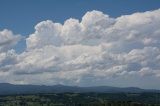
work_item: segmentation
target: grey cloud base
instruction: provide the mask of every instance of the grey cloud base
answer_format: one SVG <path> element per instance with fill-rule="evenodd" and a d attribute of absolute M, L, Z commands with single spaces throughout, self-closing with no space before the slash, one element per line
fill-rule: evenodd
<path fill-rule="evenodd" d="M 27 47 L 25 51 L 21 54 L 17 54 L 14 50 L 2 51 L 0 53 L 0 80 L 6 82 L 22 84 L 44 84 L 51 85 L 55 84 L 76 85 L 84 86 L 89 85 L 107 85 L 107 84 L 115 86 L 135 86 L 151 88 L 150 87 L 160 88 L 158 85 L 151 83 L 160 81 L 160 13 L 160 9 L 156 10 L 142 13 L 135 13 L 131 15 L 127 15 L 116 18 L 112 18 L 105 14 L 99 11 L 95 11 L 88 12 L 83 16 L 81 21 L 72 18 L 65 21 L 63 25 L 59 23 L 55 23 L 50 20 L 39 22 L 35 27 L 35 32 L 29 36 L 26 40 Z M 4 35 L 0 34 L 0 38 Z M 17 35 L 11 35 L 15 37 Z"/>

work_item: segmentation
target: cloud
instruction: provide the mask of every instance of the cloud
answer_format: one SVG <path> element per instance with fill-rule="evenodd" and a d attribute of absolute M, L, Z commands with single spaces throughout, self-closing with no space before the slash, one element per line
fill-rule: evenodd
<path fill-rule="evenodd" d="M 18 43 L 18 40 L 19 42 L 22 37 L 19 35 L 14 35 L 12 31 L 5 29 L 2 31 L 0 31 L 0 51 L 6 50 L 10 48 L 11 47 L 12 47 Z"/>
<path fill-rule="evenodd" d="M 108 15 L 96 10 L 88 12 L 79 20 L 72 18 L 66 20 L 63 24 L 59 23 L 55 23 L 50 20 L 43 21 L 39 23 L 35 26 L 35 32 L 29 35 L 29 36 L 26 40 L 26 44 L 27 46 L 26 51 L 20 54 L 12 53 L 15 55 L 9 56 L 5 56 L 13 61 L 9 64 L 3 56 L 4 59 L 0 59 L 1 69 L 6 69 L 6 76 L 12 76 L 12 78 L 7 80 L 8 82 L 17 83 L 50 84 L 56 84 L 58 83 L 75 85 L 73 84 L 83 85 L 92 84 L 90 85 L 99 84 L 106 84 L 111 79 L 118 82 L 120 79 L 126 82 L 124 78 L 131 79 L 132 75 L 135 82 L 137 78 L 151 77 L 158 78 L 160 77 L 160 45 L 160 23 L 160 9 L 157 10 L 144 12 L 142 13 L 136 13 L 129 15 L 124 15 L 117 18 L 113 18 Z M 8 55 L 5 52 L 3 55 Z M 3 65 L 7 63 L 10 65 Z"/>
<path fill-rule="evenodd" d="M 87 12 L 83 17 L 81 22 L 79 22 L 79 20 L 71 18 L 65 21 L 63 25 L 59 23 L 55 23 L 50 20 L 39 22 L 35 27 L 35 33 L 31 34 L 27 40 L 26 39 L 27 44 L 27 48 L 30 49 L 39 48 L 43 47 L 47 45 L 52 45 L 56 46 L 71 45 L 79 44 L 88 45 L 96 45 L 100 43 L 101 43 L 102 38 L 105 34 L 104 32 L 106 29 L 107 28 L 114 23 L 114 19 L 110 18 L 109 17 L 109 16 L 102 13 L 102 12 L 97 11 L 93 11 L 91 12 Z"/>

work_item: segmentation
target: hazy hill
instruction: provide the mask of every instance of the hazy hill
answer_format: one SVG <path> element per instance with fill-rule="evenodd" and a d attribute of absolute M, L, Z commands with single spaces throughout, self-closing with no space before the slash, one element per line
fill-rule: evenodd
<path fill-rule="evenodd" d="M 86 92 L 90 92 L 107 93 L 115 93 L 126 92 L 133 93 L 150 92 L 160 92 L 160 90 L 147 89 L 143 89 L 134 87 L 121 88 L 117 87 L 105 86 L 101 86 L 85 87 L 72 86 L 56 85 L 51 86 L 39 85 L 16 85 L 5 83 L 0 83 L 0 95 L 4 95 L 17 94 L 27 94 L 44 93 L 56 93 L 73 92 L 77 92 L 81 93 Z"/>

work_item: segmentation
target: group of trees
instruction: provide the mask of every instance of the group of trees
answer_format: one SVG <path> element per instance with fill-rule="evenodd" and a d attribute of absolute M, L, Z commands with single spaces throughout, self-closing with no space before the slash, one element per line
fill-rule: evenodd
<path fill-rule="evenodd" d="M 160 94 L 153 94 L 155 93 L 149 94 L 151 93 L 147 94 L 146 93 L 142 94 L 120 93 L 115 94 L 109 93 L 110 94 L 104 93 L 56 93 L 52 94 L 42 94 L 24 95 L 15 95 L 9 96 L 11 95 L 5 96 L 0 96 L 0 106 L 160 106 Z"/>

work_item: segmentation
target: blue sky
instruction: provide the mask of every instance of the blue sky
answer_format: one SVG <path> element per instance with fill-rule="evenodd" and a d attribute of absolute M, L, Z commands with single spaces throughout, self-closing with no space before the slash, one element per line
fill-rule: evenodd
<path fill-rule="evenodd" d="M 131 14 L 137 12 L 141 12 L 150 10 L 154 10 L 160 8 L 160 1 L 158 0 L 133 0 L 135 1 L 127 0 L 99 0 L 49 0 L 1 0 L 0 3 L 0 11 L 1 15 L 0 20 L 0 28 L 1 30 L 5 28 L 10 29 L 12 29 L 15 33 L 19 33 L 23 35 L 27 35 L 34 31 L 34 27 L 38 22 L 49 19 L 55 21 L 53 22 L 58 22 L 62 23 L 67 19 L 71 17 L 79 19 L 88 11 L 94 10 L 98 10 L 108 14 L 113 17 L 117 17 L 123 15 Z"/>
<path fill-rule="evenodd" d="M 40 84 L 51 85 L 58 84 L 84 86 L 96 86 L 101 85 L 125 87 L 129 87 L 131 86 L 145 88 L 153 88 L 160 89 L 160 84 L 156 84 L 160 82 L 160 12 L 160 0 L 81 0 L 6 0 L 1 0 L 0 3 L 0 82 L 4 82 L 16 84 Z"/>
<path fill-rule="evenodd" d="M 126 15 L 131 14 L 137 12 L 142 12 L 150 10 L 154 10 L 160 8 L 160 1 L 158 0 L 140 0 L 142 1 L 136 0 L 133 1 L 129 0 L 122 0 L 124 1 L 118 0 L 100 0 L 102 1 L 96 0 L 46 0 L 16 0 L 12 1 L 8 0 L 1 0 L 0 3 L 0 11 L 1 15 L 0 22 L 0 30 L 7 29 L 11 29 L 14 33 L 19 34 L 23 36 L 27 36 L 31 33 L 34 32 L 34 26 L 38 23 L 45 20 L 52 20 L 55 22 L 64 23 L 65 20 L 72 17 L 81 20 L 81 17 L 88 11 L 94 10 L 98 10 L 103 12 L 113 17 L 118 17 L 122 15 Z M 16 51 L 18 52 L 22 52 L 26 48 L 25 39 L 18 43 L 20 44 L 15 46 Z"/>

